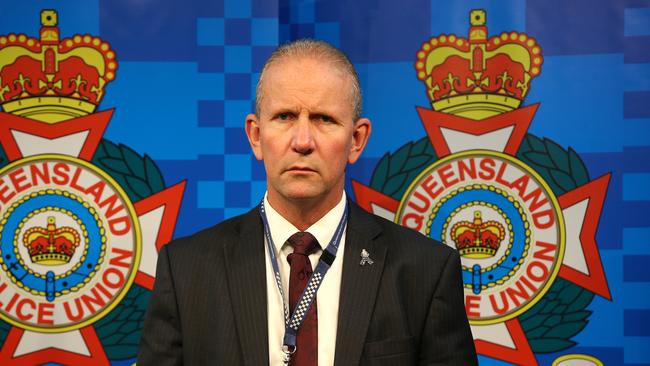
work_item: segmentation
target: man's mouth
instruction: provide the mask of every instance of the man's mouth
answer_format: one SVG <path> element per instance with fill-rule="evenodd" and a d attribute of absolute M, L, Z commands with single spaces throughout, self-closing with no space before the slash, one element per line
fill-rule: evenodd
<path fill-rule="evenodd" d="M 308 167 L 302 166 L 293 166 L 288 169 L 287 170 L 287 171 L 292 172 L 306 172 L 304 173 L 311 172 L 315 172 L 315 170 Z"/>

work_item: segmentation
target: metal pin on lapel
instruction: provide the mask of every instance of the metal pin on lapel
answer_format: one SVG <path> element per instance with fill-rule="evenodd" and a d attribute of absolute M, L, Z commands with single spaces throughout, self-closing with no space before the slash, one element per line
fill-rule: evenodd
<path fill-rule="evenodd" d="M 364 250 L 363 248 L 360 255 L 361 257 L 360 265 L 363 266 L 367 265 L 365 264 L 371 265 L 375 262 L 370 258 L 370 255 L 368 251 L 364 248 Z"/>

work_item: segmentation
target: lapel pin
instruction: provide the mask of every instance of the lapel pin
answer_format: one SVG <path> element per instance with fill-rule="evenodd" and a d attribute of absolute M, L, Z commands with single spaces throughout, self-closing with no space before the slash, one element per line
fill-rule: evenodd
<path fill-rule="evenodd" d="M 371 265 L 375 262 L 370 258 L 370 255 L 368 251 L 364 248 L 364 250 L 363 248 L 360 255 L 361 257 L 360 265 L 363 266 L 367 265 L 365 264 Z"/>

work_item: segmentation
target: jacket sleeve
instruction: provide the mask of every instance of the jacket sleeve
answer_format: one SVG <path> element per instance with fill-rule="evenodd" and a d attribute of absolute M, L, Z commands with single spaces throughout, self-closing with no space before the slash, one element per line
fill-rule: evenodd
<path fill-rule="evenodd" d="M 153 294 L 150 300 L 141 334 L 137 364 L 141 366 L 153 365 L 157 366 L 176 365 L 182 365 L 182 341 L 179 314 L 172 274 L 170 269 L 169 254 L 165 245 L 159 253 Z"/>
<path fill-rule="evenodd" d="M 478 365 L 474 343 L 465 311 L 460 259 L 459 255 L 455 251 L 451 251 L 443 267 L 441 275 L 432 297 L 421 340 L 419 360 L 420 365 L 440 366 L 445 365 Z"/>

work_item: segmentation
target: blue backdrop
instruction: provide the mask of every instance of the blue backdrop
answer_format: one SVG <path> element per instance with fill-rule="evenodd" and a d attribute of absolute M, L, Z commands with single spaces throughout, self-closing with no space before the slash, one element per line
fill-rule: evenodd
<path fill-rule="evenodd" d="M 467 35 L 469 10 L 486 9 L 489 36 L 511 31 L 523 32 L 536 39 L 545 57 L 541 75 L 534 80 L 523 105 L 540 103 L 528 133 L 551 139 L 564 148 L 571 147 L 580 155 L 593 179 L 608 172 L 612 174 L 596 238 L 612 300 L 596 296 L 586 309 L 592 312 L 585 327 L 571 339 L 576 344 L 556 352 L 536 354 L 539 364 L 549 364 L 564 354 L 586 353 L 609 365 L 650 365 L 650 218 L 650 2 L 643 0 L 484 0 L 462 1 L 413 0 L 243 0 L 191 1 L 153 0 L 0 1 L 0 34 L 21 33 L 38 38 L 40 10 L 57 9 L 62 38 L 82 33 L 98 36 L 111 45 L 119 63 L 115 81 L 109 84 L 98 110 L 116 109 L 103 137 L 153 158 L 168 185 L 187 179 L 174 237 L 186 235 L 248 210 L 259 202 L 266 188 L 263 166 L 253 158 L 243 130 L 244 116 L 254 109 L 254 89 L 264 61 L 279 43 L 302 37 L 324 39 L 345 51 L 359 71 L 363 92 L 364 114 L 373 121 L 373 134 L 361 161 L 348 169 L 348 177 L 369 185 L 379 158 L 427 135 L 415 107 L 431 108 L 424 85 L 417 79 L 414 64 L 422 43 L 439 34 Z M 107 349 L 112 364 L 133 363 L 132 351 L 113 353 Z M 511 363 L 480 355 L 481 365 L 505 365 Z"/>

